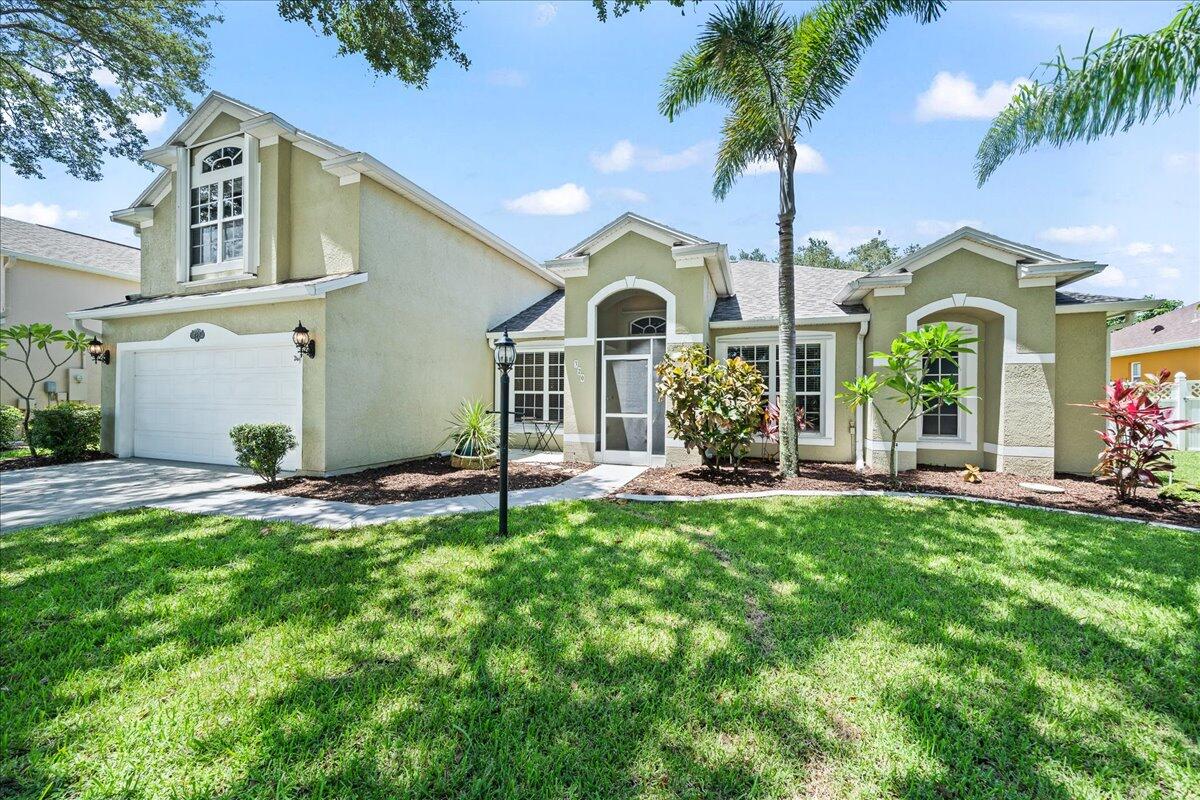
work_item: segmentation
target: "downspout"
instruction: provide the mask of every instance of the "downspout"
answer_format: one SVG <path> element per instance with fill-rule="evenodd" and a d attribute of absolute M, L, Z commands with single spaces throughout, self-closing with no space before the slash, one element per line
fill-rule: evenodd
<path fill-rule="evenodd" d="M 856 408 L 855 429 L 856 433 L 855 442 L 855 450 L 856 458 L 855 467 L 856 471 L 863 472 L 866 468 L 865 448 L 866 440 L 864 407 L 860 404 Z M 865 358 L 864 349 L 865 337 L 869 329 L 869 320 L 862 320 L 860 324 L 860 328 L 856 341 L 856 379 L 865 376 Z"/>

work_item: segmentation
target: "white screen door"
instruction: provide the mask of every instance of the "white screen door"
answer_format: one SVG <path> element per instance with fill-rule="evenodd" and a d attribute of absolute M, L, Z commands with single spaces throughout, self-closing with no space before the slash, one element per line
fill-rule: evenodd
<path fill-rule="evenodd" d="M 639 354 L 603 355 L 601 450 L 604 462 L 646 465 L 650 464 L 651 446 L 651 413 L 653 405 L 651 394 L 652 357 L 650 353 Z"/>

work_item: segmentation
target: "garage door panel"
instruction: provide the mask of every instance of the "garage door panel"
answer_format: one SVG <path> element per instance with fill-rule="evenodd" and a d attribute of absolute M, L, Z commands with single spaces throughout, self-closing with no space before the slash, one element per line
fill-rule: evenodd
<path fill-rule="evenodd" d="M 302 364 L 295 362 L 291 345 L 258 348 L 203 348 L 135 353 L 132 414 L 134 456 L 231 464 L 235 463 L 235 454 L 227 432 L 237 424 L 281 422 L 290 426 L 299 438 L 302 420 L 300 379 Z M 290 452 L 284 462 L 286 470 L 299 467 L 299 447 Z"/>

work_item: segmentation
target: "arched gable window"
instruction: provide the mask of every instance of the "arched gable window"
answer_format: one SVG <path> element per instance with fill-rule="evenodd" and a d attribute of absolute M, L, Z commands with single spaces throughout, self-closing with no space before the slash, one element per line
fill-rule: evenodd
<path fill-rule="evenodd" d="M 242 268 L 244 263 L 245 210 L 243 204 L 246 175 L 246 168 L 243 162 L 243 146 L 226 141 L 204 147 L 195 156 L 190 193 L 190 264 L 193 276 Z"/>
<path fill-rule="evenodd" d="M 666 322 L 664 318 L 657 316 L 645 316 L 634 320 L 630 325 L 630 335 L 666 335 Z"/>
<path fill-rule="evenodd" d="M 202 162 L 201 172 L 206 173 L 242 164 L 242 151 L 241 147 L 227 146 L 214 151 L 206 156 Z"/>

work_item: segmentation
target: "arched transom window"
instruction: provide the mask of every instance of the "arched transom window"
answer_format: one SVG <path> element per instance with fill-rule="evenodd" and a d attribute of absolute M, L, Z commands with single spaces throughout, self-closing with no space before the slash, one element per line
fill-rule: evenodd
<path fill-rule="evenodd" d="M 245 211 L 243 201 L 246 176 L 242 147 L 225 141 L 202 148 L 195 156 L 190 193 L 189 219 L 190 223 L 190 264 L 194 275 L 241 268 L 244 256 Z"/>
<path fill-rule="evenodd" d="M 630 325 L 630 335 L 666 335 L 666 322 L 664 318 L 659 316 L 646 316 L 635 319 Z"/>

